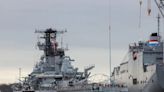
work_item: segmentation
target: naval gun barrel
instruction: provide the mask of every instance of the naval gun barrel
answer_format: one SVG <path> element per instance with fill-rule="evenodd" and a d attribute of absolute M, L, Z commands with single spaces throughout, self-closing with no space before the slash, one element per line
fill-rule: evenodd
<path fill-rule="evenodd" d="M 94 68 L 95 66 L 96 65 L 92 65 L 87 67 L 84 69 L 85 78 L 86 77 L 88 77 L 89 73 L 88 75 L 88 71 Z"/>

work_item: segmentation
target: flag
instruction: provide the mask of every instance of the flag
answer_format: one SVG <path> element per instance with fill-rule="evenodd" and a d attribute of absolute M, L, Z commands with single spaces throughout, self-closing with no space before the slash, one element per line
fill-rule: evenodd
<path fill-rule="evenodd" d="M 149 40 L 148 45 L 151 46 L 158 46 L 159 42 L 156 40 Z"/>

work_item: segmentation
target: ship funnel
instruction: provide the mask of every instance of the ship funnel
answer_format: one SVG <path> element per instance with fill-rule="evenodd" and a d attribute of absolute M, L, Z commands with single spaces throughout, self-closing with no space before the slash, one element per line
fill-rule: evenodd
<path fill-rule="evenodd" d="M 158 41 L 158 37 L 159 39 L 158 33 L 152 33 L 150 36 L 150 40 Z"/>
<path fill-rule="evenodd" d="M 149 46 L 158 46 L 160 39 L 160 35 L 159 37 L 158 33 L 152 33 L 150 36 L 150 38 L 148 42 L 149 42 Z"/>

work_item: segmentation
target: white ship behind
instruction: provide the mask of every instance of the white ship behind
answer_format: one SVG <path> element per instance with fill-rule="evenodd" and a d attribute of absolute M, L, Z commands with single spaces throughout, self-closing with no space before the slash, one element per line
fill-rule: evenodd
<path fill-rule="evenodd" d="M 137 43 L 131 44 L 129 45 L 128 58 L 127 60 L 120 64 L 120 66 L 114 68 L 114 70 L 112 74 L 112 78 L 111 79 L 114 84 L 125 85 L 129 86 L 128 87 L 129 92 L 164 92 L 164 71 L 163 52 L 163 44 L 164 44 L 160 37 L 158 33 L 152 33 L 149 40 L 144 42 L 140 41 Z"/>

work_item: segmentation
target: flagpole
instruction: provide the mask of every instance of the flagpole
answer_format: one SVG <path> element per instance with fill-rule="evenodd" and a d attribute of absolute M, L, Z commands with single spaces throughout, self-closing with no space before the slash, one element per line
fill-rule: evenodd
<path fill-rule="evenodd" d="M 110 82 L 111 80 L 111 74 L 112 76 L 111 71 L 111 26 L 109 24 L 109 70 Z"/>
<path fill-rule="evenodd" d="M 111 75 L 112 77 L 111 71 L 112 67 L 111 66 L 111 0 L 109 0 L 109 35 L 108 33 L 109 37 L 108 39 L 109 41 L 109 72 L 110 82 L 111 84 Z"/>

